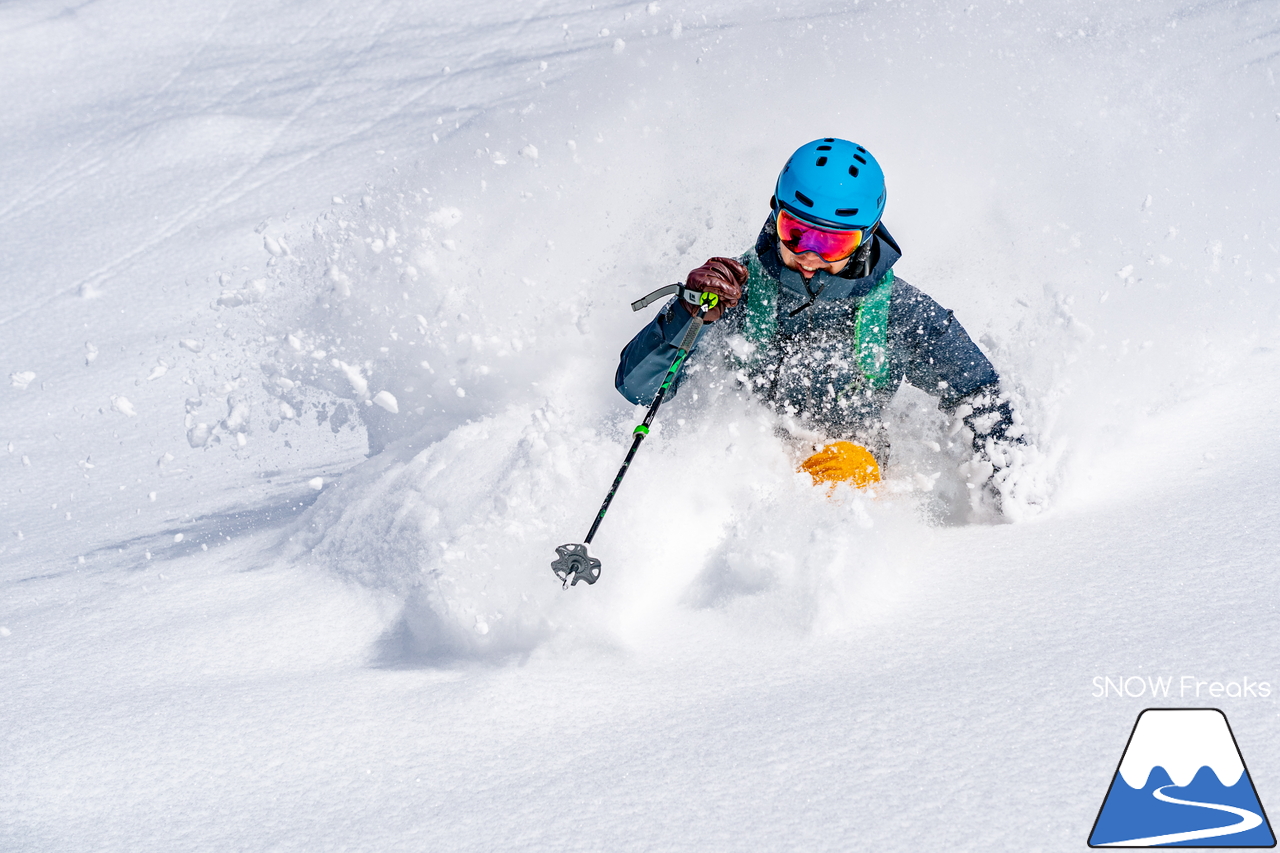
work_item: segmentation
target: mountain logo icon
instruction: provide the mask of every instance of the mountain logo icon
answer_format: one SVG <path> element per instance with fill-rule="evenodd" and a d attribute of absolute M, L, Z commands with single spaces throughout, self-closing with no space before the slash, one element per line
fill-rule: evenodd
<path fill-rule="evenodd" d="M 1188 847 L 1275 848 L 1276 840 L 1225 715 L 1219 709 L 1145 709 L 1139 715 L 1088 840 L 1089 847 Z"/>

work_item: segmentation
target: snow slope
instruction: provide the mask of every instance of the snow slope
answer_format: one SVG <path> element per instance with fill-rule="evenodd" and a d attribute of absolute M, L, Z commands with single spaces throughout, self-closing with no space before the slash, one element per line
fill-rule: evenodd
<path fill-rule="evenodd" d="M 1265 806 L 1280 777 L 1274 698 L 1094 696 L 1094 676 L 1169 675 L 1279 682 L 1275 579 L 1280 245 L 1276 14 L 1269 3 L 737 4 L 216 4 L 197 10 L 151 0 L 69 6 L 22 0 L 0 6 L 0 83 L 10 113 L 0 133 L 1 376 L 0 647 L 5 850 L 969 849 L 1082 847 L 1138 710 L 1151 704 L 1223 707 Z M 874 150 L 890 178 L 887 222 L 906 251 L 897 271 L 956 312 L 1016 391 L 1039 450 L 1031 468 L 1046 509 L 1019 504 L 1015 525 L 969 519 L 957 437 L 925 395 L 906 389 L 894 407 L 895 464 L 880 495 L 813 490 L 761 412 L 713 370 L 694 371 L 643 449 L 595 542 L 605 573 L 596 586 L 562 591 L 548 569 L 555 545 L 582 537 L 624 453 L 636 415 L 610 387 L 617 350 L 645 322 L 627 304 L 712 255 L 741 251 L 755 238 L 779 163 L 802 141 L 835 132 Z"/>

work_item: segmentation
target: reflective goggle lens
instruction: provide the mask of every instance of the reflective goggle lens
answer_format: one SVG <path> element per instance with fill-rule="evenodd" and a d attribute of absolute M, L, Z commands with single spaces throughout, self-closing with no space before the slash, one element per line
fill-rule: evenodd
<path fill-rule="evenodd" d="M 862 229 L 847 231 L 828 230 L 802 220 L 792 215 L 785 209 L 780 209 L 777 218 L 777 229 L 780 241 L 793 253 L 815 252 L 826 263 L 835 263 L 852 255 L 862 243 L 864 233 Z"/>

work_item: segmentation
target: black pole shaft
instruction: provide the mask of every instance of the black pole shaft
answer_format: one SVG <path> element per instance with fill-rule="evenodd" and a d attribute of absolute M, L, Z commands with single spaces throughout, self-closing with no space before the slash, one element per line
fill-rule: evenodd
<path fill-rule="evenodd" d="M 670 367 L 649 408 L 643 423 L 635 428 L 633 443 L 583 543 L 590 544 L 644 438 L 648 435 L 650 427 L 660 406 L 689 353 L 704 321 L 705 316 L 711 305 L 704 303 L 693 318 Z"/>

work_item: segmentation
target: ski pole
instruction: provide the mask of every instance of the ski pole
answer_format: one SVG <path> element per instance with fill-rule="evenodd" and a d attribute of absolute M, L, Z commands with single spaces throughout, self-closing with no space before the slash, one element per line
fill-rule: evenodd
<path fill-rule="evenodd" d="M 571 543 L 556 547 L 557 559 L 552 562 L 551 567 L 566 589 L 580 580 L 592 585 L 600 577 L 601 561 L 591 556 L 588 549 L 623 479 L 643 440 L 647 437 L 656 414 L 694 344 L 705 321 L 705 315 L 717 305 L 718 297 L 715 293 L 694 291 L 679 284 L 672 284 L 651 293 L 631 305 L 633 311 L 638 311 L 663 297 L 673 294 L 692 305 L 697 305 L 698 309 L 683 337 L 676 354 L 642 422 L 633 429 L 634 440 L 583 543 Z"/>

